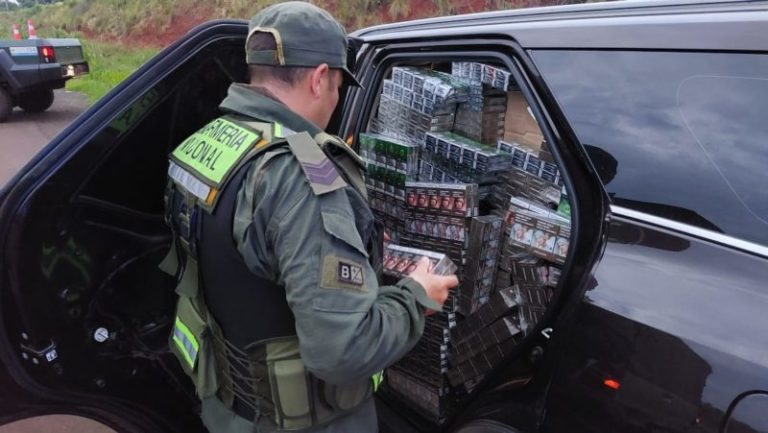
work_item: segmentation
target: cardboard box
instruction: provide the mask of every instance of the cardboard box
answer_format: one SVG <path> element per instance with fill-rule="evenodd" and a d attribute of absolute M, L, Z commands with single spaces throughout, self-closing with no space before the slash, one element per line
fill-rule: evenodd
<path fill-rule="evenodd" d="M 504 140 L 509 142 L 514 141 L 530 149 L 533 153 L 538 154 L 541 149 L 541 144 L 543 141 L 543 135 L 536 121 L 530 114 L 528 110 L 528 104 L 521 91 L 509 91 L 507 94 L 507 104 L 505 118 L 505 127 Z"/>

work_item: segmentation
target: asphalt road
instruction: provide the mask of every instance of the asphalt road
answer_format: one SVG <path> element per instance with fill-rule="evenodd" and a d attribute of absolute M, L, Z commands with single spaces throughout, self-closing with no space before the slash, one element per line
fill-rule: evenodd
<path fill-rule="evenodd" d="M 4 185 L 11 177 L 58 133 L 87 107 L 87 99 L 85 95 L 80 93 L 70 92 L 61 89 L 55 91 L 55 97 L 53 105 L 46 111 L 42 113 L 29 114 L 18 108 L 14 109 L 10 119 L 0 125 L 0 151 L 2 155 L 0 159 L 0 185 Z"/>
<path fill-rule="evenodd" d="M 82 94 L 56 89 L 54 103 L 45 113 L 29 114 L 16 108 L 8 121 L 0 124 L 0 147 L 2 154 L 0 161 L 0 185 L 4 185 L 12 176 L 57 134 L 87 107 L 87 98 Z M 115 433 L 111 429 L 94 421 L 79 417 L 66 415 L 51 415 L 26 419 L 0 427 L 0 433 Z"/>

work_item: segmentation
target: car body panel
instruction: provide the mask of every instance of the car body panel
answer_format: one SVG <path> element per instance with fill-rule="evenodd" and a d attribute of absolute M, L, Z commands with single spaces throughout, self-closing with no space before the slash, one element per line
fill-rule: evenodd
<path fill-rule="evenodd" d="M 615 214 L 609 227 L 607 246 L 594 275 L 594 284 L 587 292 L 570 330 L 569 349 L 563 353 L 559 372 L 552 384 L 546 432 L 577 426 L 592 431 L 700 431 L 715 432 L 719 430 L 731 405 L 742 393 L 768 389 L 767 339 L 763 332 L 754 332 L 767 326 L 768 291 L 754 282 L 768 278 L 767 259 L 645 222 Z M 620 382 L 620 388 L 615 390 L 604 386 L 605 379 Z"/>

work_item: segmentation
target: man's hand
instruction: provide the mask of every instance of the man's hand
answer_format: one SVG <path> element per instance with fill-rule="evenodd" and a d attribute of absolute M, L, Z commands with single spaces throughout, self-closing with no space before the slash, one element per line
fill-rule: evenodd
<path fill-rule="evenodd" d="M 443 305 L 448 296 L 448 290 L 458 285 L 458 280 L 456 275 L 442 276 L 431 273 L 431 264 L 428 258 L 422 257 L 415 270 L 408 275 L 422 285 L 425 290 L 428 297 L 441 305 Z M 426 310 L 426 316 L 435 312 L 431 310 Z"/>

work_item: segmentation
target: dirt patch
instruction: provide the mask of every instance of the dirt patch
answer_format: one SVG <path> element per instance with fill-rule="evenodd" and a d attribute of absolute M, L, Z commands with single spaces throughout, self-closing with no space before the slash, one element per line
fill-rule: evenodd
<path fill-rule="evenodd" d="M 211 6 L 198 4 L 176 14 L 170 19 L 168 24 L 156 29 L 151 25 L 138 26 L 126 35 L 120 36 L 109 35 L 87 28 L 80 29 L 85 39 L 119 44 L 128 46 L 162 48 L 167 46 L 181 37 L 196 26 L 205 22 L 216 18 L 215 11 Z"/>
<path fill-rule="evenodd" d="M 365 17 L 356 17 L 355 22 L 343 23 L 347 29 L 354 29 L 370 25 L 448 15 L 454 15 L 492 10 L 497 10 L 500 5 L 523 7 L 528 7 L 568 3 L 572 4 L 573 0 L 508 0 L 458 0 L 440 2 L 435 0 L 410 0 L 407 4 L 406 10 L 394 17 L 390 16 L 390 4 L 385 4 Z M 162 48 L 175 41 L 197 25 L 218 17 L 213 6 L 197 3 L 176 14 L 164 28 L 157 29 L 146 26 L 140 26 L 123 37 L 106 37 L 89 29 L 81 29 L 85 37 L 127 44 L 134 46 Z M 336 15 L 334 0 L 329 1 L 320 1 L 321 5 L 327 8 L 331 14 Z M 246 19 L 250 17 L 239 17 Z"/>
<path fill-rule="evenodd" d="M 145 28 L 139 29 L 128 36 L 130 40 L 138 45 L 142 46 L 162 48 L 170 44 L 198 25 L 215 18 L 214 9 L 207 5 L 202 5 L 198 4 L 190 9 L 181 11 L 175 15 L 167 26 L 161 29 L 157 29 Z"/>

